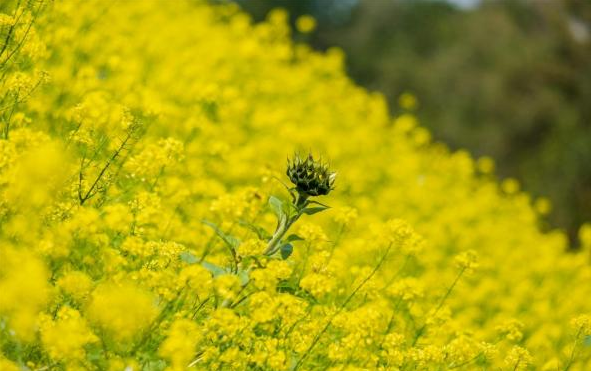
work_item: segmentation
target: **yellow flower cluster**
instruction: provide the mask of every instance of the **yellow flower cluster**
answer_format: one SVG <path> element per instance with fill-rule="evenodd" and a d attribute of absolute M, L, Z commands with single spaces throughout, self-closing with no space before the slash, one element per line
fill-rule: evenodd
<path fill-rule="evenodd" d="M 157 308 L 156 304 L 150 295 L 129 284 L 117 285 L 108 283 L 99 286 L 95 289 L 86 309 L 88 318 L 98 326 L 105 333 L 115 338 L 127 341 L 142 330 L 148 327 L 157 315 Z"/>
<path fill-rule="evenodd" d="M 56 321 L 52 320 L 50 316 L 45 314 L 40 319 L 40 324 L 41 342 L 51 358 L 55 360 L 63 360 L 67 364 L 77 361 L 84 362 L 86 356 L 84 348 L 86 344 L 98 341 L 98 339 L 90 330 L 87 324 L 78 311 L 67 306 L 63 306 L 59 310 Z"/>
<path fill-rule="evenodd" d="M 333 48 L 322 54 L 291 41 L 286 12 L 273 10 L 266 21 L 255 24 L 233 4 L 214 5 L 206 1 L 5 1 L 0 3 L 0 145 L 0 369 L 5 370 L 406 370 L 588 370 L 591 363 L 591 303 L 590 226 L 581 229 L 582 249 L 567 253 L 567 237 L 559 231 L 541 232 L 539 220 L 551 207 L 521 191 L 516 180 L 494 181 L 494 162 L 487 157 L 476 161 L 465 151 L 450 152 L 444 145 L 434 142 L 412 113 L 418 102 L 412 95 L 401 96 L 402 116 L 391 118 L 383 96 L 358 87 L 345 75 L 342 51 Z M 267 206 L 270 196 L 290 202 L 285 187 L 285 157 L 308 148 L 327 157 L 338 174 L 332 193 L 315 199 L 332 207 L 318 215 L 303 215 L 279 244 L 269 243 L 282 210 Z M 316 22 L 307 15 L 296 22 L 300 33 L 312 32 Z M 264 254 L 270 245 L 278 254 Z"/>

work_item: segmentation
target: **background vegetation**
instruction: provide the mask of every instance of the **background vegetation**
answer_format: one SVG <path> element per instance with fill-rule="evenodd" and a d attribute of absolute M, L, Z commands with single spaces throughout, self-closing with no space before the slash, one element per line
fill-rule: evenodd
<path fill-rule="evenodd" d="M 257 20 L 262 20 L 269 10 L 278 6 L 288 9 L 294 22 L 299 15 L 311 14 L 318 20 L 318 28 L 307 40 L 319 50 L 338 45 L 345 51 L 348 72 L 360 85 L 385 93 L 393 111 L 397 110 L 397 98 L 405 91 L 415 92 L 421 103 L 418 115 L 422 123 L 432 131 L 436 140 L 442 141 L 454 148 L 466 148 L 476 155 L 491 155 L 497 162 L 499 176 L 518 178 L 527 190 L 538 196 L 550 196 L 554 209 L 550 217 L 551 225 L 565 228 L 575 244 L 578 225 L 591 218 L 591 53 L 591 2 L 583 0 L 547 1 L 483 1 L 470 8 L 460 7 L 444 1 L 366 0 L 355 1 L 309 0 L 292 1 L 238 0 L 239 4 Z M 294 34 L 295 39 L 303 38 L 303 34 Z"/>

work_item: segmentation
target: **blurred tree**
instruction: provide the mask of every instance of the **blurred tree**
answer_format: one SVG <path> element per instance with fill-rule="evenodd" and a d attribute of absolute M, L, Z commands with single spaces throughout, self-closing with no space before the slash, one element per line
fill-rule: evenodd
<path fill-rule="evenodd" d="M 578 226 L 585 220 L 591 220 L 591 0 L 486 0 L 472 8 L 460 8 L 449 2 L 420 0 L 347 0 L 306 0 L 294 1 L 236 0 L 258 20 L 272 8 L 281 5 L 289 10 L 293 21 L 301 14 L 311 14 L 318 18 L 318 28 L 309 41 L 319 49 L 340 45 L 347 54 L 349 73 L 357 81 L 368 88 L 384 92 L 395 111 L 398 96 L 405 91 L 413 91 L 422 103 L 419 112 L 423 124 L 431 129 L 436 139 L 446 142 L 453 148 L 467 148 L 476 155 L 490 155 L 497 159 L 499 175 L 517 177 L 533 195 L 548 195 L 555 205 L 550 220 L 551 224 L 565 228 L 574 241 Z"/>

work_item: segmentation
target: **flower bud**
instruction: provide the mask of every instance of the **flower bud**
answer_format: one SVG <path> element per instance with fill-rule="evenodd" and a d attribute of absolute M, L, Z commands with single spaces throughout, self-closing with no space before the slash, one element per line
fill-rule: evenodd
<path fill-rule="evenodd" d="M 310 153 L 304 160 L 297 153 L 292 160 L 288 159 L 287 169 L 286 173 L 290 180 L 295 185 L 298 192 L 306 196 L 312 196 L 327 195 L 333 189 L 337 173 L 329 171 L 329 166 L 319 161 L 315 161 Z"/>

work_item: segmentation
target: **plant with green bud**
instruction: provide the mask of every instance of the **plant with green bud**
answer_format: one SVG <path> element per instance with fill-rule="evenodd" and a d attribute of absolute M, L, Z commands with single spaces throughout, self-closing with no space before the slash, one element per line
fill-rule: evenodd
<path fill-rule="evenodd" d="M 291 226 L 303 215 L 312 215 L 328 209 L 330 207 L 310 198 L 329 194 L 333 190 L 337 172 L 330 171 L 328 164 L 315 160 L 311 154 L 303 158 L 296 153 L 292 159 L 288 159 L 286 174 L 294 187 L 285 186 L 291 196 L 291 200 L 284 200 L 275 196 L 269 197 L 269 205 L 277 218 L 277 225 L 274 232 L 270 234 L 262 227 L 240 220 L 239 224 L 252 230 L 266 244 L 266 248 L 257 256 L 242 257 L 237 253 L 241 242 L 238 238 L 224 231 L 216 224 L 206 220 L 202 222 L 213 229 L 216 234 L 228 249 L 231 257 L 232 264 L 228 267 L 221 267 L 204 260 L 205 257 L 198 258 L 186 252 L 181 255 L 181 259 L 190 264 L 200 264 L 207 269 L 215 276 L 226 274 L 236 274 L 240 279 L 244 287 L 249 283 L 249 275 L 253 262 L 257 263 L 260 257 L 287 259 L 293 252 L 292 242 L 303 239 L 295 234 L 286 235 Z M 228 302 L 222 305 L 230 305 Z"/>
<path fill-rule="evenodd" d="M 287 187 L 292 197 L 292 202 L 285 202 L 274 196 L 270 196 L 269 203 L 278 219 L 277 227 L 265 250 L 265 255 L 273 256 L 279 250 L 283 258 L 289 257 L 293 249 L 291 242 L 300 238 L 295 235 L 290 235 L 283 241 L 284 236 L 292 225 L 304 214 L 312 215 L 328 208 L 329 207 L 317 201 L 310 200 L 311 197 L 326 195 L 333 189 L 337 173 L 330 171 L 328 164 L 314 160 L 312 153 L 302 159 L 299 154 L 295 154 L 293 159 L 288 159 L 286 173 L 294 187 Z"/>

